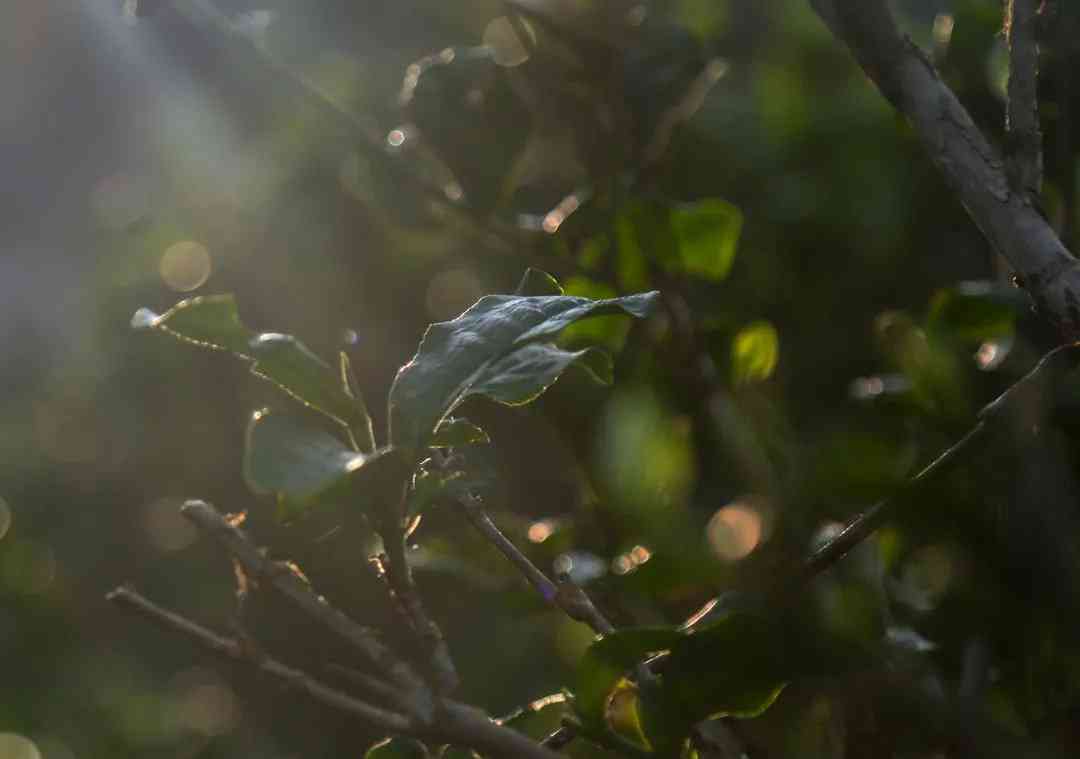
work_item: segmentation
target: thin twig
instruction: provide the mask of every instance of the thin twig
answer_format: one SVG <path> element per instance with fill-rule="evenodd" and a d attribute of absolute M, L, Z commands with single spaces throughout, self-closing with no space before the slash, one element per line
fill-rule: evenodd
<path fill-rule="evenodd" d="M 811 555 L 804 563 L 798 573 L 781 588 L 782 593 L 794 595 L 810 580 L 833 565 L 896 513 L 897 509 L 931 478 L 953 463 L 1001 416 L 1004 408 L 1017 406 L 1016 399 L 1033 386 L 1034 380 L 1050 368 L 1065 369 L 1073 362 L 1080 343 L 1069 343 L 1055 348 L 1045 354 L 1034 367 L 981 409 L 977 416 L 978 420 L 959 440 L 945 450 L 905 483 L 898 493 L 875 504 L 852 520 L 843 531 Z"/>
<path fill-rule="evenodd" d="M 1006 173 L 1004 161 L 975 124 L 952 90 L 944 83 L 925 54 L 909 40 L 901 36 L 885 0 L 809 0 L 833 33 L 850 47 L 859 64 L 883 94 L 909 121 L 933 162 L 996 252 L 1001 253 L 1020 274 L 1038 309 L 1070 340 L 1080 334 L 1080 265 L 1063 244 L 1027 194 L 1014 191 Z"/>
<path fill-rule="evenodd" d="M 459 686 L 459 679 L 448 646 L 438 625 L 429 617 L 421 599 L 405 551 L 406 531 L 399 523 L 382 529 L 385 551 L 385 579 L 400 609 L 422 647 L 425 661 L 439 691 L 445 694 L 453 691 Z"/>
<path fill-rule="evenodd" d="M 852 520 L 838 535 L 812 554 L 804 563 L 794 582 L 783 590 L 789 593 L 794 593 L 802 589 L 806 582 L 832 566 L 895 514 L 898 507 L 931 477 L 951 463 L 977 439 L 987 429 L 987 423 L 981 420 L 959 440 L 948 448 L 905 483 L 900 492 L 875 504 Z"/>
<path fill-rule="evenodd" d="M 1043 163 L 1041 130 L 1039 120 L 1037 91 L 1039 50 L 1036 36 L 1038 17 L 1036 0 L 1008 0 L 1005 29 L 1010 53 L 1010 66 L 1007 92 L 1008 96 L 1006 126 L 1011 143 L 1010 160 L 1015 190 L 1028 193 L 1035 197 L 1041 192 Z"/>
<path fill-rule="evenodd" d="M 415 726 L 406 716 L 361 701 L 316 680 L 307 674 L 266 656 L 253 657 L 250 649 L 239 641 L 221 636 L 178 614 L 156 605 L 129 587 L 119 587 L 105 597 L 111 602 L 133 610 L 163 627 L 183 635 L 209 651 L 246 663 L 307 695 L 314 700 L 338 711 L 348 714 L 377 729 L 397 733 L 406 732 Z"/>
<path fill-rule="evenodd" d="M 190 500 L 180 509 L 183 515 L 222 546 L 257 581 L 266 583 L 295 606 L 350 645 L 368 665 L 380 672 L 409 696 L 410 712 L 422 719 L 430 719 L 434 708 L 430 694 L 421 678 L 368 628 L 361 625 L 327 602 L 325 598 L 316 594 L 309 585 L 287 568 L 269 559 L 251 543 L 243 531 L 229 522 L 211 504 L 197 500 Z"/>
<path fill-rule="evenodd" d="M 597 608 L 584 590 L 569 580 L 557 584 L 547 577 L 494 523 L 474 496 L 458 501 L 467 517 L 476 529 L 488 539 L 522 574 L 545 601 L 558 607 L 572 619 L 589 625 L 597 634 L 605 635 L 614 631 L 614 626 Z"/>

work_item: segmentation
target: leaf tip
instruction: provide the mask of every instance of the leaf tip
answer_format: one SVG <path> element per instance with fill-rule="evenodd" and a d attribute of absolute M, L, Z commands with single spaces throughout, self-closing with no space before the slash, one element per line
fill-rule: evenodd
<path fill-rule="evenodd" d="M 133 329 L 148 329 L 156 327 L 160 321 L 161 316 L 149 308 L 142 307 L 135 311 L 131 319 L 130 324 Z"/>

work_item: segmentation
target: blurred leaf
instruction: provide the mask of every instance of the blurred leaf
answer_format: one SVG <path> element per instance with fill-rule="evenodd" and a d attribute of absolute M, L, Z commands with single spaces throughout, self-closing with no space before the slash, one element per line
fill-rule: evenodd
<path fill-rule="evenodd" d="M 588 367 L 602 377 L 610 371 L 595 360 L 595 351 L 565 351 L 543 341 L 557 336 L 567 325 L 590 316 L 623 312 L 641 318 L 650 312 L 659 294 L 654 292 L 601 301 L 569 296 L 531 296 L 487 295 L 456 319 L 430 325 L 414 358 L 399 370 L 390 392 L 391 442 L 414 452 L 425 445 L 439 422 L 468 396 L 482 394 L 509 405 L 528 402 L 540 394 L 573 362 L 588 358 Z"/>
<path fill-rule="evenodd" d="M 418 741 L 408 738 L 397 737 L 393 738 L 387 738 L 373 745 L 364 755 L 364 759 L 427 759 L 430 755 L 424 746 Z"/>
<path fill-rule="evenodd" d="M 292 336 L 275 333 L 255 333 L 241 322 L 234 296 L 228 294 L 190 298 L 178 303 L 163 314 L 159 315 L 147 309 L 138 309 L 132 320 L 132 326 L 138 329 L 154 329 L 200 347 L 228 351 L 252 363 L 250 369 L 253 374 L 276 385 L 286 393 L 306 406 L 323 414 L 357 434 L 361 441 L 370 441 L 371 423 L 364 402 L 355 390 L 348 392 L 332 368 Z"/>
<path fill-rule="evenodd" d="M 490 439 L 486 431 L 463 418 L 450 417 L 440 424 L 429 443 L 429 447 L 440 448 L 458 447 L 468 445 L 489 443 Z"/>
<path fill-rule="evenodd" d="M 743 328 L 735 335 L 732 345 L 732 361 L 733 381 L 737 386 L 764 380 L 770 377 L 775 369 L 779 356 L 779 339 L 775 327 L 767 321 L 756 321 Z"/>
<path fill-rule="evenodd" d="M 609 699 L 619 682 L 628 671 L 652 653 L 667 650 L 685 637 L 677 629 L 668 627 L 642 627 L 619 630 L 596 641 L 588 648 L 578 666 L 574 706 L 587 728 L 591 730 L 605 730 L 607 726 L 606 717 Z"/>
<path fill-rule="evenodd" d="M 712 198 L 674 208 L 671 213 L 671 222 L 678 244 L 679 255 L 683 266 L 688 273 L 708 279 L 719 280 L 727 276 L 733 263 L 743 222 L 742 215 L 738 208 L 720 199 Z"/>
<path fill-rule="evenodd" d="M 561 334 L 559 343 L 568 346 L 587 345 L 601 345 L 609 350 L 616 351 L 622 348 L 629 333 L 630 325 L 625 316 L 600 316 L 581 321 L 570 326 Z M 615 288 L 605 283 L 581 276 L 567 278 L 564 284 L 566 294 L 594 299 L 614 298 L 618 295 Z"/>
<path fill-rule="evenodd" d="M 396 449 L 384 448 L 370 454 L 357 453 L 327 432 L 289 416 L 264 409 L 254 414 L 248 428 L 243 468 L 245 479 L 255 493 L 274 493 L 279 499 L 279 518 L 287 519 L 298 515 L 312 505 L 334 499 L 352 498 L 365 505 L 377 500 L 391 506 L 396 504 L 408 473 L 408 465 Z"/>
<path fill-rule="evenodd" d="M 621 211 L 616 222 L 617 259 L 616 271 L 619 284 L 625 291 L 645 288 L 651 280 L 649 269 L 650 261 L 669 271 L 679 268 L 679 244 L 671 220 L 669 207 L 661 202 L 648 200 L 636 200 L 627 204 Z"/>
<path fill-rule="evenodd" d="M 516 295 L 529 296 L 564 295 L 563 288 L 552 274 L 529 266 L 515 291 Z"/>
<path fill-rule="evenodd" d="M 928 332 L 952 335 L 966 341 L 977 342 L 1010 336 L 1014 333 L 1016 318 L 1025 310 L 1027 297 L 1021 290 L 988 281 L 971 281 L 960 283 L 954 287 L 938 291 L 932 298 L 926 323 Z"/>

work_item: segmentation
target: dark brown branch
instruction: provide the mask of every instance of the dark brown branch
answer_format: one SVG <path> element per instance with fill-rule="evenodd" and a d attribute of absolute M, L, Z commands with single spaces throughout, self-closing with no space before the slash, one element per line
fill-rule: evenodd
<path fill-rule="evenodd" d="M 516 567 L 545 601 L 558 607 L 574 620 L 588 624 L 597 634 L 605 635 L 614 631 L 614 626 L 598 609 L 583 589 L 569 581 L 557 584 L 551 580 L 501 532 L 474 497 L 459 502 L 471 523 L 482 534 Z"/>
<path fill-rule="evenodd" d="M 406 716 L 365 703 L 314 679 L 307 674 L 266 656 L 254 655 L 250 648 L 239 641 L 223 637 L 180 615 L 158 606 L 128 587 L 120 587 L 108 594 L 106 600 L 137 612 L 165 628 L 181 634 L 209 651 L 246 663 L 333 709 L 348 714 L 377 729 L 397 733 L 409 730 L 414 726 Z"/>
<path fill-rule="evenodd" d="M 417 723 L 403 715 L 366 703 L 316 680 L 306 673 L 254 652 L 242 642 L 221 636 L 178 614 L 158 606 L 128 587 L 119 587 L 107 595 L 107 600 L 136 612 L 167 629 L 181 634 L 209 651 L 249 665 L 285 683 L 325 706 L 354 717 L 368 725 L 381 731 L 410 736 L 437 743 L 449 743 L 471 747 L 483 753 L 504 759 L 560 759 L 560 755 L 512 729 L 498 725 L 482 712 L 468 705 L 449 700 L 438 702 L 438 718 L 430 724 Z"/>
<path fill-rule="evenodd" d="M 422 649 L 422 654 L 438 689 L 442 694 L 450 693 L 458 687 L 459 679 L 449 649 L 438 625 L 429 617 L 421 599 L 405 551 L 406 530 L 399 523 L 382 530 L 385 552 L 384 577 L 405 620 L 409 625 Z"/>
<path fill-rule="evenodd" d="M 408 694 L 408 711 L 421 719 L 430 720 L 434 708 L 430 694 L 420 677 L 376 636 L 374 631 L 357 623 L 313 591 L 311 587 L 287 568 L 269 559 L 251 543 L 243 531 L 229 522 L 211 505 L 202 501 L 192 500 L 185 503 L 181 510 L 183 515 L 216 541 L 237 561 L 252 578 L 271 587 L 291 603 L 351 646 L 365 662 L 397 686 L 398 692 Z"/>
<path fill-rule="evenodd" d="M 1037 26 L 1039 19 L 1036 0 L 1009 0 L 1006 12 L 1006 32 L 1010 54 L 1010 67 L 1006 126 L 1010 139 L 1010 160 L 1012 167 L 1013 187 L 1015 191 L 1031 193 L 1036 198 L 1041 191 L 1043 161 L 1042 148 L 1042 136 L 1039 119 L 1037 90 L 1038 82 L 1038 45 L 1036 39 Z"/>
<path fill-rule="evenodd" d="M 860 65 L 884 95 L 910 122 L 930 157 L 993 248 L 1011 263 L 1042 314 L 1056 325 L 1067 340 L 1080 334 L 1080 267 L 1026 193 L 1014 191 L 1008 179 L 1004 161 L 981 132 L 949 87 L 943 82 L 925 54 L 900 34 L 884 0 L 809 0 L 835 35 L 849 46 Z"/>

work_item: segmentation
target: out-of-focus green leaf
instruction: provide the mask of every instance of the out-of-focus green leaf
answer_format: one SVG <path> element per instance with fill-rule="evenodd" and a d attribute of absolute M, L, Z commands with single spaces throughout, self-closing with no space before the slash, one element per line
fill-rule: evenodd
<path fill-rule="evenodd" d="M 190 298 L 180 302 L 161 315 L 146 309 L 139 309 L 132 319 L 132 326 L 141 329 L 154 329 L 189 343 L 214 350 L 229 351 L 251 363 L 251 373 L 276 385 L 286 393 L 306 406 L 323 414 L 355 433 L 358 446 L 363 447 L 371 440 L 371 422 L 362 398 L 356 391 L 348 393 L 333 369 L 293 336 L 275 333 L 256 333 L 245 326 L 240 320 L 235 298 L 228 294 Z"/>
<path fill-rule="evenodd" d="M 641 318 L 649 314 L 659 294 L 654 292 L 600 301 L 570 296 L 533 296 L 487 295 L 456 319 L 430 325 L 414 358 L 399 370 L 390 392 L 391 443 L 414 452 L 425 446 L 442 419 L 470 395 L 483 394 L 503 403 L 516 404 L 528 402 L 543 392 L 573 362 L 588 359 L 588 367 L 600 376 L 607 371 L 590 351 L 564 351 L 547 342 L 572 323 L 587 317 L 621 312 Z"/>
<path fill-rule="evenodd" d="M 1014 333 L 1016 320 L 1026 307 L 1027 296 L 1020 290 L 986 281 L 967 281 L 947 289 L 940 290 L 932 297 L 926 323 L 928 332 L 955 336 L 962 340 L 977 342 L 1010 336 Z"/>
<path fill-rule="evenodd" d="M 448 418 L 440 424 L 429 443 L 429 447 L 438 448 L 458 447 L 468 445 L 489 443 L 490 439 L 486 431 L 464 418 Z"/>
<path fill-rule="evenodd" d="M 384 448 L 369 454 L 358 453 L 327 432 L 289 416 L 264 409 L 255 413 L 248 427 L 243 468 L 245 479 L 254 492 L 262 494 L 273 493 L 278 497 L 280 519 L 293 518 L 317 503 L 348 498 L 363 504 L 381 501 L 389 505 L 395 504 L 408 472 L 408 464 L 396 449 Z"/>
<path fill-rule="evenodd" d="M 591 730 L 607 730 L 606 715 L 610 698 L 619 682 L 629 670 L 652 653 L 667 650 L 681 641 L 685 636 L 676 629 L 667 627 L 625 628 L 603 637 L 590 645 L 578 666 L 574 706 L 587 728 Z"/>
<path fill-rule="evenodd" d="M 569 326 L 560 337 L 559 343 L 566 346 L 589 345 L 599 345 L 613 351 L 621 350 L 630 331 L 630 321 L 624 316 L 602 316 L 585 320 Z M 584 276 L 576 276 L 567 279 L 564 284 L 566 294 L 594 299 L 615 298 L 617 294 L 615 288 L 605 283 L 596 281 Z"/>
<path fill-rule="evenodd" d="M 431 755 L 421 743 L 413 739 L 395 737 L 397 738 L 387 738 L 373 745 L 364 755 L 364 759 L 427 759 Z"/>
<path fill-rule="evenodd" d="M 756 321 L 741 329 L 735 336 L 732 343 L 732 370 L 734 384 L 739 385 L 765 380 L 770 377 L 775 369 L 779 356 L 779 339 L 775 327 L 767 321 Z"/>
<path fill-rule="evenodd" d="M 654 201 L 639 200 L 627 204 L 616 221 L 617 258 L 615 265 L 618 281 L 621 288 L 630 290 L 644 288 L 650 280 L 649 263 L 653 262 L 670 271 L 679 268 L 679 244 L 671 223 L 670 210 L 666 204 Z"/>
<path fill-rule="evenodd" d="M 717 280 L 726 277 L 733 263 L 742 226 L 742 215 L 738 208 L 720 199 L 711 198 L 673 208 L 671 212 L 671 223 L 677 241 L 680 259 L 686 272 L 708 279 Z"/>

